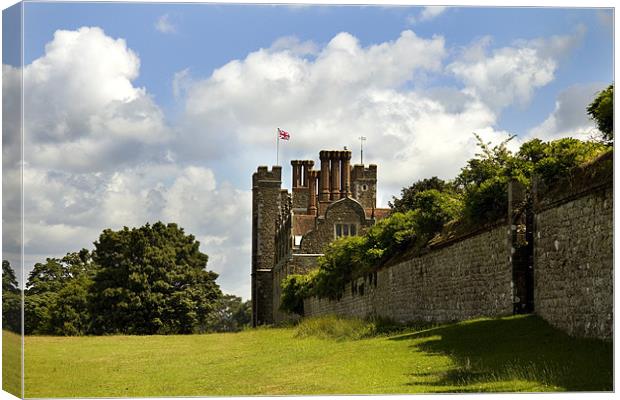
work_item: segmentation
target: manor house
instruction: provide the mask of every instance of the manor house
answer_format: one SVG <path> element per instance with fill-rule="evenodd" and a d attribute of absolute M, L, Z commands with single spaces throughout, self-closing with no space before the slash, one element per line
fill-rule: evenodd
<path fill-rule="evenodd" d="M 372 164 L 367 167 L 361 164 L 351 165 L 351 151 L 320 151 L 320 170 L 313 170 L 314 160 L 292 160 L 292 192 L 282 188 L 281 166 L 273 166 L 270 172 L 266 166 L 259 166 L 252 178 L 252 294 L 253 326 L 280 322 L 288 317 L 279 310 L 282 281 L 287 275 L 305 273 L 317 266 L 317 259 L 327 244 L 339 237 L 361 235 L 378 220 L 386 216 L 390 209 L 376 208 L 377 165 Z"/>

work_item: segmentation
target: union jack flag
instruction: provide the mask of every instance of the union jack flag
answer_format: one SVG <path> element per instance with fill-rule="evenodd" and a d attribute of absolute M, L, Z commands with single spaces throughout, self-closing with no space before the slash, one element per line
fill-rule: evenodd
<path fill-rule="evenodd" d="M 290 138 L 290 133 L 279 128 L 278 129 L 279 138 L 285 140 L 289 140 Z"/>

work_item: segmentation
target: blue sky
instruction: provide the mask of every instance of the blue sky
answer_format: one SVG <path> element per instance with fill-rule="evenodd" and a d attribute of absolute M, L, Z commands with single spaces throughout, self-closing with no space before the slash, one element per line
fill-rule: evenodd
<path fill-rule="evenodd" d="M 586 138 L 596 132 L 583 110 L 597 92 L 613 81 L 613 15 L 610 9 L 559 8 L 395 7 L 92 3 L 26 3 L 24 22 L 26 153 L 25 189 L 32 194 L 26 205 L 26 265 L 90 245 L 103 228 L 140 225 L 157 219 L 177 221 L 200 240 L 225 291 L 249 297 L 250 234 L 249 229 L 250 178 L 257 165 L 275 163 L 275 128 L 289 129 L 292 141 L 282 144 L 281 159 L 316 158 L 321 148 L 357 148 L 360 133 L 368 137 L 365 160 L 379 164 L 379 206 L 383 205 L 404 186 L 426 176 L 454 177 L 465 161 L 476 153 L 473 130 L 489 141 L 500 141 L 510 133 L 519 135 L 513 146 L 536 136 L 546 140 L 567 136 Z M 6 83 L 16 79 L 18 62 L 5 51 L 3 75 Z M 290 187 L 290 172 L 285 168 L 284 185 Z M 4 36 L 10 33 L 11 25 L 4 23 Z M 4 151 L 4 164 L 13 161 Z"/>

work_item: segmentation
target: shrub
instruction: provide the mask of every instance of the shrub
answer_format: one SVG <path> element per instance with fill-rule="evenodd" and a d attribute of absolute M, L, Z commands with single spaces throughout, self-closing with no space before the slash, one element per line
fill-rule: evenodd
<path fill-rule="evenodd" d="M 441 192 L 435 189 L 431 189 L 416 194 L 413 202 L 418 212 L 413 216 L 416 233 L 424 243 L 429 240 L 442 229 L 446 223 L 458 218 L 462 212 L 462 201 L 452 193 Z"/>
<path fill-rule="evenodd" d="M 311 295 L 312 282 L 317 271 L 315 270 L 305 275 L 295 274 L 287 276 L 281 285 L 282 291 L 280 309 L 281 311 L 303 315 L 304 310 L 303 305 L 303 300 Z"/>
<path fill-rule="evenodd" d="M 442 192 L 449 192 L 453 191 L 452 184 L 436 177 L 419 180 L 408 187 L 401 189 L 401 198 L 393 197 L 392 202 L 388 202 L 389 207 L 391 208 L 393 212 L 400 212 L 404 213 L 418 208 L 416 198 L 416 194 L 433 189 Z"/>
<path fill-rule="evenodd" d="M 320 257 L 318 261 L 319 267 L 313 280 L 313 289 L 312 293 L 322 297 L 327 297 L 333 299 L 339 299 L 344 289 L 346 283 L 363 271 L 370 265 L 374 264 L 374 259 L 366 259 L 367 249 L 368 244 L 366 236 L 354 236 L 341 238 L 329 244 L 326 248 L 323 256 Z"/>
<path fill-rule="evenodd" d="M 506 214 L 508 199 L 507 190 L 508 182 L 508 178 L 504 176 L 495 176 L 485 181 L 480 185 L 469 190 L 465 198 L 464 211 L 464 215 L 467 220 L 471 222 L 490 222 L 498 219 Z"/>
<path fill-rule="evenodd" d="M 537 160 L 532 162 L 532 174 L 540 176 L 546 183 L 551 183 L 563 176 L 572 169 L 582 164 L 592 160 L 603 153 L 609 150 L 609 147 L 597 142 L 586 141 L 570 138 L 561 139 L 542 144 L 539 149 L 543 155 L 537 155 Z M 522 156 L 521 149 L 516 157 Z M 533 155 L 527 154 L 531 157 Z"/>
<path fill-rule="evenodd" d="M 367 239 L 367 256 L 371 256 L 375 263 L 381 259 L 389 257 L 415 240 L 416 236 L 415 227 L 415 216 L 419 211 L 415 210 L 404 213 L 397 212 L 380 221 L 369 229 L 366 235 Z"/>

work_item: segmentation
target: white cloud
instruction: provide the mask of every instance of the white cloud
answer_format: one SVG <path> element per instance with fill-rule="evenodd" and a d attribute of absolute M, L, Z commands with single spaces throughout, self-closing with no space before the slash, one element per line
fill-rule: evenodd
<path fill-rule="evenodd" d="M 230 170 L 241 170 L 241 180 L 250 175 L 257 165 L 269 162 L 275 150 L 275 128 L 279 126 L 291 131 L 291 142 L 281 143 L 281 159 L 308 157 L 316 160 L 319 150 L 327 148 L 358 148 L 360 134 L 368 138 L 364 161 L 379 163 L 380 188 L 395 195 L 402 186 L 422 177 L 435 174 L 449 179 L 457 173 L 462 163 L 475 153 L 474 131 L 492 131 L 497 117 L 493 110 L 470 94 L 454 89 L 432 92 L 416 88 L 412 81 L 425 74 L 440 72 L 446 52 L 443 37 L 421 38 L 411 31 L 404 31 L 397 40 L 364 47 L 349 33 L 340 33 L 310 57 L 289 50 L 285 46 L 255 51 L 242 60 L 234 60 L 219 68 L 207 79 L 195 80 L 187 90 L 185 120 L 177 152 L 190 159 L 203 156 L 215 157 Z M 284 168 L 285 179 L 288 184 L 288 168 Z M 382 205 L 386 205 L 390 196 L 385 196 Z"/>
<path fill-rule="evenodd" d="M 179 99 L 180 97 L 185 96 L 187 89 L 191 86 L 192 82 L 191 80 L 189 67 L 185 69 L 174 74 L 172 83 L 173 95 L 175 99 Z"/>
<path fill-rule="evenodd" d="M 176 33 L 176 27 L 170 22 L 168 14 L 164 14 L 156 21 L 155 26 L 156 30 L 157 30 L 162 33 L 168 34 L 169 33 Z"/>
<path fill-rule="evenodd" d="M 447 10 L 447 7 L 443 6 L 427 6 L 422 9 L 418 16 L 411 15 L 407 17 L 407 22 L 412 25 L 417 23 L 429 21 L 436 18 Z"/>
<path fill-rule="evenodd" d="M 307 55 L 313 55 L 317 54 L 318 50 L 318 46 L 314 42 L 310 41 L 301 42 L 297 37 L 293 36 L 288 36 L 279 38 L 274 42 L 270 48 L 271 51 L 287 51 L 300 56 Z"/>
<path fill-rule="evenodd" d="M 536 89 L 546 85 L 554 79 L 559 63 L 559 59 L 572 49 L 579 44 L 584 33 L 583 27 L 578 27 L 575 35 L 565 36 L 553 36 L 549 38 L 515 42 L 514 46 L 488 50 L 492 41 L 490 37 L 481 38 L 463 50 L 462 55 L 446 68 L 464 82 L 467 92 L 484 102 L 495 110 L 499 110 L 512 104 L 517 103 L 523 106 L 529 103 Z"/>
<path fill-rule="evenodd" d="M 83 28 L 73 31 L 57 30 L 53 39 L 45 48 L 45 54 L 24 68 L 24 105 L 26 153 L 26 160 L 33 165 L 43 165 L 51 168 L 98 169 L 109 167 L 112 163 L 130 162 L 140 148 L 167 140 L 170 133 L 165 124 L 162 112 L 144 88 L 133 87 L 132 81 L 138 76 L 140 61 L 136 54 L 128 48 L 124 40 L 110 38 L 99 28 Z"/>
<path fill-rule="evenodd" d="M 594 83 L 592 84 L 574 85 L 561 92 L 556 101 L 554 111 L 540 124 L 529 131 L 527 135 L 526 139 L 537 138 L 547 141 L 557 139 L 561 137 L 572 137 L 584 140 L 590 139 L 596 137 L 598 133 L 594 123 L 588 116 L 585 111 L 587 107 L 594 99 L 599 91 L 607 86 L 601 83 Z"/>
<path fill-rule="evenodd" d="M 494 108 L 501 109 L 516 101 L 525 105 L 531 98 L 535 89 L 545 85 L 553 80 L 557 64 L 555 60 L 548 58 L 543 60 L 534 48 L 503 48 L 494 51 L 492 56 L 482 58 L 474 62 L 456 61 L 447 68 L 463 81 L 471 93 Z"/>
<path fill-rule="evenodd" d="M 275 126 L 281 126 L 292 130 L 294 135 L 290 145 L 299 150 L 306 150 L 314 156 L 318 146 L 325 146 L 334 141 L 336 133 L 343 138 L 348 133 L 356 135 L 351 124 L 358 118 L 353 114 L 372 106 L 373 94 L 388 90 L 397 91 L 421 73 L 439 70 L 445 53 L 443 38 L 422 39 L 410 31 L 404 31 L 397 40 L 362 48 L 356 38 L 347 33 L 339 33 L 313 57 L 305 57 L 282 46 L 252 52 L 243 60 L 233 60 L 215 71 L 208 79 L 196 81 L 187 92 L 185 125 L 179 142 L 184 148 L 178 151 L 193 157 L 213 156 L 218 157 L 233 153 L 238 157 L 238 149 L 266 150 L 273 145 Z"/>

